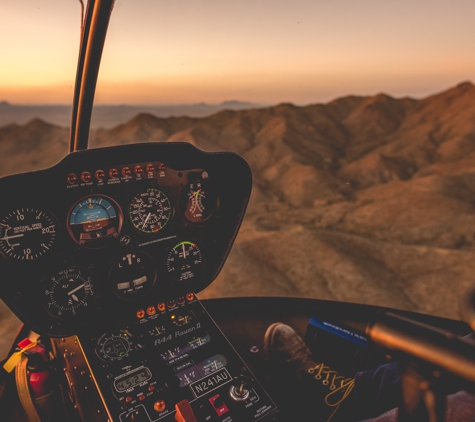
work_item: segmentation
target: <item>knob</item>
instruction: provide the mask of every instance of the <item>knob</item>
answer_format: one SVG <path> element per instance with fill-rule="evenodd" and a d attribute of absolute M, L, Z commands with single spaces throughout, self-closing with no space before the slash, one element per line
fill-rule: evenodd
<path fill-rule="evenodd" d="M 230 398 L 236 402 L 242 402 L 246 400 L 249 396 L 250 392 L 249 387 L 253 380 L 249 377 L 239 376 L 240 377 L 235 377 L 230 388 L 229 392 Z"/>

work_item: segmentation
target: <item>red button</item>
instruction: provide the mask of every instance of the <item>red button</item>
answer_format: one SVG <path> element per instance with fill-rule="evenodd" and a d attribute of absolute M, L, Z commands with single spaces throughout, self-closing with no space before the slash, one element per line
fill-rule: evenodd
<path fill-rule="evenodd" d="M 91 173 L 87 172 L 83 172 L 81 175 L 81 179 L 85 182 L 89 182 L 91 179 L 92 178 Z"/>
<path fill-rule="evenodd" d="M 146 396 L 142 394 L 143 395 L 141 395 L 138 397 L 140 401 L 142 401 L 146 399 Z"/>
<path fill-rule="evenodd" d="M 126 403 L 128 403 L 132 401 L 132 397 L 131 396 L 127 396 L 125 399 Z"/>

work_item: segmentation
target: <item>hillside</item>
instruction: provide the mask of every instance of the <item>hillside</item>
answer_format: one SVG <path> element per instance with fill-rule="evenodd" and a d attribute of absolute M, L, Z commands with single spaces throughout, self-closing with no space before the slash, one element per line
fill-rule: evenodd
<path fill-rule="evenodd" d="M 267 108 L 220 112 L 204 118 L 177 117 L 160 118 L 147 114 L 138 115 L 128 122 L 110 129 L 95 130 L 91 134 L 91 147 L 149 141 L 188 141 L 205 150 L 227 150 L 241 153 L 250 163 L 254 177 L 254 188 L 246 219 L 224 270 L 201 297 L 248 295 L 290 295 L 368 303 L 419 311 L 457 318 L 457 301 L 464 290 L 473 283 L 475 268 L 475 85 L 464 83 L 446 91 L 421 100 L 406 98 L 398 99 L 382 94 L 370 97 L 349 96 L 328 103 L 297 107 L 289 103 Z M 2 175 L 52 165 L 67 151 L 68 130 L 35 120 L 22 126 L 8 125 L 0 128 L 0 170 Z"/>

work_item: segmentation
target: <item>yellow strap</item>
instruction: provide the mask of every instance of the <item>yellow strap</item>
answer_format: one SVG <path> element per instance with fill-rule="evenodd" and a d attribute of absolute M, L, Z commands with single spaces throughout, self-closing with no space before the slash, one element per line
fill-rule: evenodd
<path fill-rule="evenodd" d="M 16 380 L 18 396 L 25 412 L 27 416 L 29 422 L 42 422 L 39 416 L 32 400 L 27 378 L 27 365 L 28 359 L 24 355 L 19 364 L 16 366 L 15 375 L 15 380 Z"/>
<path fill-rule="evenodd" d="M 3 367 L 8 373 L 11 373 L 16 366 L 18 365 L 22 358 L 24 352 L 34 347 L 38 344 L 38 340 L 36 340 L 29 344 L 19 351 L 13 353 L 10 357 L 5 363 Z"/>

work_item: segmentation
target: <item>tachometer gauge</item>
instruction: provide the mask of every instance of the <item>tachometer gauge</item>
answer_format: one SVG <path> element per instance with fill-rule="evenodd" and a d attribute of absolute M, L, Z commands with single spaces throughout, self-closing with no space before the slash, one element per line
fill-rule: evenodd
<path fill-rule="evenodd" d="M 60 272 L 55 275 L 44 280 L 44 301 L 47 311 L 54 316 L 65 318 L 72 317 L 77 314 L 86 312 L 88 309 L 92 311 L 93 306 L 94 292 L 93 280 L 94 276 L 90 271 L 81 268 L 73 267 Z"/>
<path fill-rule="evenodd" d="M 7 257 L 19 260 L 35 260 L 48 253 L 54 244 L 57 238 L 55 218 L 52 215 L 42 210 L 34 208 L 18 208 L 3 216 L 0 222 L 0 249 Z"/>
<path fill-rule="evenodd" d="M 172 212 L 171 204 L 169 198 L 162 190 L 154 188 L 150 188 L 143 192 L 139 193 L 134 196 L 130 205 L 129 215 L 132 223 L 135 228 L 144 233 L 149 234 L 156 233 L 164 228 L 170 219 Z"/>
<path fill-rule="evenodd" d="M 68 219 L 68 229 L 72 238 L 79 244 L 88 248 L 99 248 L 105 246 L 110 239 L 118 237 L 122 224 L 122 216 L 119 205 L 111 198 L 101 195 L 93 195 L 84 198 L 77 202 L 70 211 Z"/>
<path fill-rule="evenodd" d="M 109 280 L 115 292 L 120 298 L 127 299 L 132 299 L 138 297 L 142 297 L 150 291 L 154 284 L 156 277 L 155 262 L 149 255 L 143 252 L 131 252 L 121 257 L 114 265 L 111 269 L 109 276 Z"/>
<path fill-rule="evenodd" d="M 217 200 L 216 194 L 207 180 L 203 179 L 199 179 L 188 184 L 182 192 L 181 196 L 182 212 L 187 220 L 193 223 L 202 223 L 208 219 L 216 208 Z"/>
<path fill-rule="evenodd" d="M 167 259 L 167 269 L 170 276 L 177 281 L 183 281 L 195 278 L 197 274 L 202 267 L 203 262 L 200 248 L 195 243 L 188 241 L 183 241 L 172 248 L 168 254 Z"/>
<path fill-rule="evenodd" d="M 128 357 L 131 350 L 133 346 L 131 336 L 127 331 L 122 331 L 117 334 L 103 334 L 98 341 L 96 349 L 96 352 L 99 357 L 105 361 L 119 361 Z"/>

